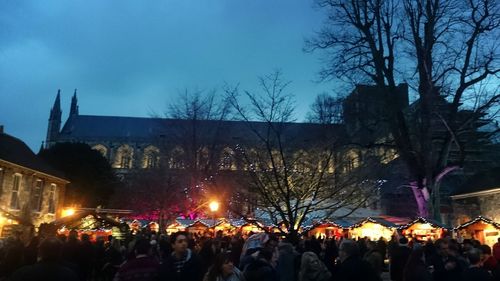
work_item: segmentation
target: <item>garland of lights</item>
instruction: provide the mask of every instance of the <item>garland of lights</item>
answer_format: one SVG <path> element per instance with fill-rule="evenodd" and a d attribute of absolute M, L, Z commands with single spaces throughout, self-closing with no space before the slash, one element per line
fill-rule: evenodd
<path fill-rule="evenodd" d="M 453 229 L 454 230 L 456 231 L 467 227 L 471 225 L 476 223 L 481 222 L 492 225 L 493 226 L 498 229 L 500 229 L 500 224 L 490 219 L 486 218 L 482 216 L 479 216 L 474 219 L 470 221 L 458 226 Z"/>
<path fill-rule="evenodd" d="M 423 217 L 418 217 L 418 218 L 404 225 L 398 227 L 399 230 L 403 230 L 407 229 L 413 225 L 417 223 L 421 223 L 428 224 L 435 228 L 448 229 L 448 228 L 441 226 L 435 223 L 430 221 Z"/>
<path fill-rule="evenodd" d="M 367 217 L 367 218 L 346 228 L 346 229 L 350 229 L 357 228 L 368 222 L 370 222 L 381 225 L 390 229 L 396 229 L 399 227 L 395 226 L 391 226 L 385 225 L 379 221 L 376 220 L 370 217 Z"/>

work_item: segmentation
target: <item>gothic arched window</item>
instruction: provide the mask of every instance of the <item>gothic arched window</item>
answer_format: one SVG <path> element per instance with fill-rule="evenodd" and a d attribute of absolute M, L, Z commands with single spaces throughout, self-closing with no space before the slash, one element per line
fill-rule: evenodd
<path fill-rule="evenodd" d="M 120 146 L 117 150 L 114 166 L 116 168 L 128 169 L 132 168 L 133 153 L 133 149 L 128 145 L 124 145 Z"/>
<path fill-rule="evenodd" d="M 92 149 L 99 151 L 103 156 L 107 158 L 107 151 L 108 151 L 107 147 L 101 144 L 97 144 L 92 147 Z"/>
<path fill-rule="evenodd" d="M 226 147 L 227 148 L 224 148 L 221 154 L 220 164 L 220 168 L 223 170 L 236 170 L 236 164 L 234 155 L 234 151 L 230 148 Z"/>
<path fill-rule="evenodd" d="M 155 168 L 159 166 L 159 150 L 157 147 L 150 145 L 144 149 L 142 165 L 143 168 Z"/>
<path fill-rule="evenodd" d="M 181 148 L 180 147 L 176 147 L 171 151 L 170 155 L 169 168 L 174 169 L 180 169 L 184 168 L 184 150 Z"/>

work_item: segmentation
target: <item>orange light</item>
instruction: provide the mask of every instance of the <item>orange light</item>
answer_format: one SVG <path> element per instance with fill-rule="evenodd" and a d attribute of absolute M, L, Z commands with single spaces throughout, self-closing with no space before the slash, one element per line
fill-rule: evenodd
<path fill-rule="evenodd" d="M 212 201 L 211 203 L 210 201 L 209 207 L 212 212 L 216 212 L 219 208 L 219 203 L 216 201 Z"/>
<path fill-rule="evenodd" d="M 75 214 L 75 209 L 71 208 L 67 208 L 69 209 L 64 209 L 62 212 L 62 217 L 64 217 L 71 216 Z"/>

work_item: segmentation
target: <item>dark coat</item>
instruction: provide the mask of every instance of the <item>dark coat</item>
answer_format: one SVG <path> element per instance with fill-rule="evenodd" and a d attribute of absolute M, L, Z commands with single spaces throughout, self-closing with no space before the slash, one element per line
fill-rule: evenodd
<path fill-rule="evenodd" d="M 488 271 L 482 268 L 478 267 L 472 267 L 467 269 L 462 273 L 461 280 L 464 281 L 489 281 L 493 280 L 492 276 L 490 275 Z"/>
<path fill-rule="evenodd" d="M 398 246 L 400 247 L 395 248 L 391 256 L 390 263 L 390 274 L 391 280 L 398 281 L 402 281 L 403 279 L 403 272 L 406 264 L 411 253 L 411 249 L 407 247 L 403 246 Z"/>
<path fill-rule="evenodd" d="M 246 281 L 280 281 L 279 277 L 275 269 L 271 265 L 271 264 L 261 259 L 256 259 L 250 263 L 245 267 L 244 274 Z"/>
<path fill-rule="evenodd" d="M 339 281 L 379 281 L 382 279 L 377 274 L 367 262 L 362 260 L 358 257 L 349 257 L 340 264 L 335 270 L 332 280 Z"/>
<path fill-rule="evenodd" d="M 166 281 L 202 281 L 204 274 L 201 262 L 199 258 L 195 253 L 191 253 L 188 260 L 187 260 L 179 273 L 177 271 L 175 265 L 176 259 L 173 254 L 168 256 L 160 266 L 159 275 L 159 280 Z"/>
<path fill-rule="evenodd" d="M 23 267 L 16 271 L 8 280 L 17 281 L 44 281 L 48 280 L 55 281 L 76 281 L 81 280 L 76 273 L 67 267 L 63 266 L 61 263 L 53 262 L 39 262 L 33 265 Z"/>
<path fill-rule="evenodd" d="M 403 279 L 405 281 L 433 281 L 432 274 L 428 271 L 427 267 L 423 261 L 417 263 L 412 265 L 408 265 L 405 267 Z"/>

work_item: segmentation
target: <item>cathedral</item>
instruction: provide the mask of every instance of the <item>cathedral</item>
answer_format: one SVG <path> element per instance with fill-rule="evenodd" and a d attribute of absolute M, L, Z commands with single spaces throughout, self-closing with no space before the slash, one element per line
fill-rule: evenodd
<path fill-rule="evenodd" d="M 195 175 L 195 179 L 189 183 L 195 186 L 199 181 L 216 176 L 227 181 L 221 185 L 235 187 L 237 179 L 252 167 L 238 156 L 243 146 L 249 152 L 256 150 L 259 142 L 251 128 L 262 131 L 269 125 L 264 122 L 250 122 L 227 120 L 191 120 L 110 116 L 80 115 L 77 96 L 75 89 L 67 119 L 63 122 L 59 90 L 50 113 L 45 145 L 46 149 L 57 143 L 68 142 L 86 143 L 104 156 L 122 179 L 129 174 L 139 171 L 150 171 L 159 167 L 180 173 Z M 345 98 L 342 105 L 343 113 L 342 122 L 328 125 L 330 133 L 337 138 L 336 146 L 342 147 L 335 163 L 329 168 L 357 174 L 363 164 L 376 158 L 377 168 L 369 167 L 372 172 L 372 179 L 385 182 L 380 191 L 378 203 L 370 207 L 387 214 L 410 217 L 415 214 L 416 204 L 409 190 L 397 188 L 407 180 L 404 169 L 397 160 L 397 154 L 392 149 L 369 148 L 370 144 L 386 137 L 389 131 L 384 124 L 373 122 L 385 114 L 384 104 L 381 102 L 383 93 L 370 86 L 358 85 L 352 93 Z M 305 123 L 287 123 L 283 138 L 296 153 L 301 153 L 316 146 L 316 141 L 324 137 L 325 124 Z M 399 87 L 399 98 L 395 101 L 403 108 L 411 107 L 408 100 L 408 86 L 402 83 Z"/>

